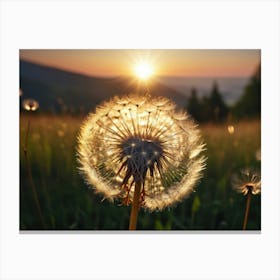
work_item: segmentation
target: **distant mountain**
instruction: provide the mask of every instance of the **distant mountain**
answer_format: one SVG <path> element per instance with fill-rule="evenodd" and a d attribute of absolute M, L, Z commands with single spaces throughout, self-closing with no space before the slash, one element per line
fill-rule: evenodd
<path fill-rule="evenodd" d="M 211 90 L 215 82 L 218 84 L 220 91 L 224 101 L 228 105 L 233 105 L 242 95 L 245 87 L 248 83 L 251 77 L 174 77 L 165 76 L 157 78 L 159 82 L 173 88 L 178 91 L 184 93 L 188 97 L 190 96 L 192 88 L 195 88 L 197 92 L 199 98 L 210 95 Z"/>
<path fill-rule="evenodd" d="M 58 69 L 44 66 L 20 60 L 20 87 L 23 93 L 21 99 L 34 98 L 39 102 L 41 112 L 46 111 L 55 113 L 72 112 L 81 112 L 86 113 L 93 110 L 97 104 L 115 95 L 121 95 L 129 93 L 136 92 L 143 94 L 145 91 L 144 87 L 137 86 L 136 82 L 132 82 L 131 78 L 125 77 L 108 78 L 94 77 L 73 73 Z M 151 94 L 155 96 L 163 96 L 171 98 L 179 107 L 185 107 L 187 100 L 186 96 L 178 91 L 170 87 L 159 82 L 155 81 L 149 89 Z"/>

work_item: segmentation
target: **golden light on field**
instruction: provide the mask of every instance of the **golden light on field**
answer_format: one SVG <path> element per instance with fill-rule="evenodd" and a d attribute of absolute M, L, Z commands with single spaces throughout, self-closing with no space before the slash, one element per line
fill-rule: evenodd
<path fill-rule="evenodd" d="M 230 125 L 229 124 L 228 129 L 229 134 L 233 134 L 234 132 L 234 126 Z"/>
<path fill-rule="evenodd" d="M 134 68 L 134 73 L 140 80 L 144 80 L 145 81 L 149 79 L 154 73 L 154 69 L 153 65 L 148 62 L 144 61 L 141 61 L 137 63 Z"/>

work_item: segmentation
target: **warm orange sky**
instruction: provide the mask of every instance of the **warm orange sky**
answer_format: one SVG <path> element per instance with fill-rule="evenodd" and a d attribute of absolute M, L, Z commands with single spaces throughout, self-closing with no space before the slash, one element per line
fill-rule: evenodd
<path fill-rule="evenodd" d="M 182 49 L 174 50 L 161 49 L 155 50 L 113 50 L 109 49 L 99 50 L 57 50 L 20 50 L 20 58 L 32 62 L 38 63 L 92 76 L 111 76 L 128 75 L 133 74 L 134 65 L 140 60 L 145 60 L 152 64 L 156 75 L 181 76 L 221 77 L 223 76 L 246 77 L 252 75 L 260 62 L 260 50 L 180 50 Z"/>

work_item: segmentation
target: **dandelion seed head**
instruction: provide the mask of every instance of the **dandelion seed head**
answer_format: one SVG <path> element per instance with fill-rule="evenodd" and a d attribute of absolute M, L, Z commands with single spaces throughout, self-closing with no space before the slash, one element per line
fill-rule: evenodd
<path fill-rule="evenodd" d="M 35 111 L 39 108 L 39 104 L 36 100 L 32 99 L 25 99 L 24 101 L 23 99 L 22 106 L 26 111 Z"/>
<path fill-rule="evenodd" d="M 78 158 L 81 170 L 86 180 L 95 190 L 110 199 L 120 198 L 124 204 L 131 204 L 136 183 L 141 183 L 141 206 L 152 210 L 160 210 L 181 200 L 191 194 L 197 182 L 201 178 L 205 163 L 205 158 L 201 154 L 205 147 L 201 139 L 200 132 L 187 113 L 176 111 L 174 103 L 166 98 L 158 97 L 129 95 L 125 97 L 115 97 L 99 106 L 94 113 L 90 114 L 81 129 L 78 139 Z"/>
<path fill-rule="evenodd" d="M 254 195 L 261 193 L 261 178 L 259 172 L 249 168 L 245 168 L 247 169 L 242 169 L 238 175 L 237 174 L 233 175 L 232 181 L 232 185 L 233 189 L 237 191 L 238 193 L 242 193 L 243 195 L 247 195 L 248 192 L 250 192 Z"/>

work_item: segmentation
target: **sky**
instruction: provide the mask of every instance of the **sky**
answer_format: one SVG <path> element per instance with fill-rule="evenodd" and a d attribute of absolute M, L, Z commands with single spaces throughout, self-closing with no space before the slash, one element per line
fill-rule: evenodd
<path fill-rule="evenodd" d="M 82 50 L 73 50 L 67 49 L 63 50 L 49 49 L 38 50 L 26 49 L 20 51 L 20 59 L 27 61 L 36 63 L 90 76 L 110 76 L 135 75 L 135 66 L 140 63 L 147 63 L 152 66 L 154 76 L 171 76 L 194 77 L 248 77 L 252 75 L 260 63 L 261 57 L 261 51 L 256 49 L 250 50 L 217 50 L 203 50 L 171 49 L 173 50 L 164 49 L 140 50 L 122 49 L 118 50 L 114 49 Z"/>

